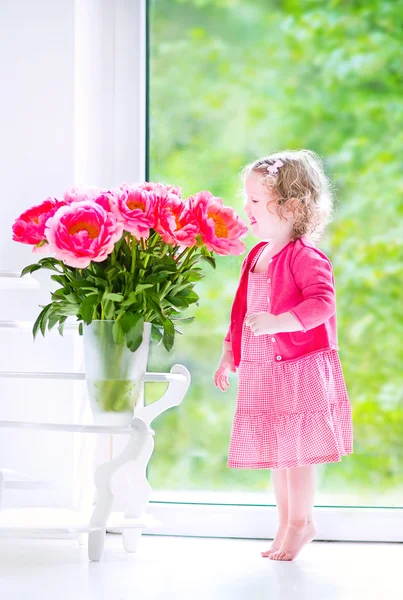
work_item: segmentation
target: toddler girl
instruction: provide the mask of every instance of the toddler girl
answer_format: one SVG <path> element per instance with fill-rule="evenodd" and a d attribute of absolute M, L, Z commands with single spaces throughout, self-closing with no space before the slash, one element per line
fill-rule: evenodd
<path fill-rule="evenodd" d="M 255 235 L 263 240 L 254 246 L 243 262 L 240 279 L 232 307 L 230 325 L 223 344 L 223 351 L 214 379 L 215 385 L 225 392 L 228 386 L 228 372 L 239 370 L 238 397 L 230 441 L 228 464 L 230 468 L 253 469 L 267 468 L 272 470 L 272 479 L 279 517 L 279 527 L 271 548 L 261 555 L 276 560 L 293 560 L 304 546 L 314 539 L 316 531 L 312 517 L 315 487 L 315 464 L 341 461 L 342 456 L 353 453 L 351 408 L 338 355 L 334 277 L 330 260 L 312 241 L 322 233 L 331 215 L 332 203 L 329 185 L 319 156 L 308 150 L 280 152 L 261 159 L 245 167 L 243 175 L 246 198 L 245 210 Z"/>

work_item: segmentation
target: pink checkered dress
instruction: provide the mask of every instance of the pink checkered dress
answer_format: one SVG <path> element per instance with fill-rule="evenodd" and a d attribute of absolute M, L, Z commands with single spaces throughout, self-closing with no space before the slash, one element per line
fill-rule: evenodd
<path fill-rule="evenodd" d="M 242 354 L 238 372 L 239 377 L 237 407 L 235 412 L 229 448 L 228 467 L 241 469 L 280 468 L 289 468 L 311 464 L 339 462 L 342 456 L 353 453 L 353 440 L 351 407 L 348 397 L 337 350 L 325 350 L 282 362 L 273 361 L 276 341 L 275 336 L 269 335 L 254 336 L 252 330 L 243 323 Z M 253 269 L 258 257 L 257 255 L 249 272 L 246 319 L 251 313 L 270 310 L 270 301 L 267 297 L 266 272 L 254 273 Z"/>

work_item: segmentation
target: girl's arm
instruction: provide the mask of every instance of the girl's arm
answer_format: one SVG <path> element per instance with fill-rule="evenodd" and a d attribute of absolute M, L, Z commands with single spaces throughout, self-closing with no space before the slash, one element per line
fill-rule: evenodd
<path fill-rule="evenodd" d="M 231 348 L 231 341 L 230 328 L 229 328 L 227 333 L 223 341 L 223 346 L 226 347 Z"/>
<path fill-rule="evenodd" d="M 296 256 L 291 267 L 295 282 L 301 291 L 304 299 L 299 305 L 290 310 L 290 314 L 299 322 L 301 331 L 306 331 L 322 324 L 334 315 L 336 310 L 336 304 L 334 280 L 332 267 L 328 258 L 321 252 L 315 248 L 307 247 L 303 247 Z"/>

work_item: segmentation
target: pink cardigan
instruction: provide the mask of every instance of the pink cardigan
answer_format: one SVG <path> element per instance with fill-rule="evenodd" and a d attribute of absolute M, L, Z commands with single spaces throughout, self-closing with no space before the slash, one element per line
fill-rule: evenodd
<path fill-rule="evenodd" d="M 275 345 L 274 361 L 286 361 L 295 359 L 307 354 L 327 349 L 338 349 L 337 336 L 335 287 L 332 266 L 326 255 L 316 247 L 314 243 L 303 236 L 294 242 L 290 242 L 271 259 L 267 271 L 267 293 L 271 298 L 270 313 L 276 315 L 286 312 L 294 314 L 305 330 L 286 333 L 277 333 L 270 338 Z M 257 253 L 267 242 L 263 241 L 254 246 L 243 261 L 239 283 L 232 306 L 230 324 L 225 340 L 231 343 L 235 366 L 239 365 L 241 358 L 241 340 L 243 323 L 246 312 L 247 298 L 248 276 L 251 264 Z"/>

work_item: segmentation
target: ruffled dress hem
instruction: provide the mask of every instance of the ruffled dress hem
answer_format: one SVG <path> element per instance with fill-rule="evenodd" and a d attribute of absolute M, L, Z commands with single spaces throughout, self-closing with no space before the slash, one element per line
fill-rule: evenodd
<path fill-rule="evenodd" d="M 353 453 L 353 443 L 351 409 L 351 404 L 347 399 L 336 404 L 330 404 L 329 410 L 317 412 L 291 413 L 274 414 L 270 411 L 262 413 L 245 414 L 239 411 L 235 412 L 231 444 L 227 466 L 236 469 L 276 469 L 291 468 L 314 464 L 340 462 L 342 457 Z M 248 445 L 238 443 L 247 435 L 249 439 Z"/>
<path fill-rule="evenodd" d="M 314 458 L 309 461 L 303 462 L 291 462 L 279 464 L 269 463 L 245 463 L 245 464 L 229 462 L 229 460 L 227 464 L 228 468 L 239 469 L 248 469 L 252 470 L 256 469 L 283 469 L 292 468 L 324 463 L 330 463 L 341 462 L 342 457 L 346 456 L 353 453 L 353 449 L 351 452 L 347 452 L 340 454 L 337 456 L 331 456 L 318 458 Z"/>

